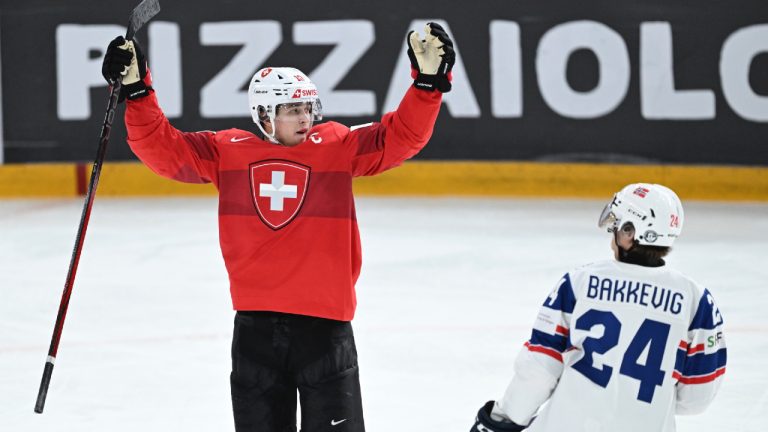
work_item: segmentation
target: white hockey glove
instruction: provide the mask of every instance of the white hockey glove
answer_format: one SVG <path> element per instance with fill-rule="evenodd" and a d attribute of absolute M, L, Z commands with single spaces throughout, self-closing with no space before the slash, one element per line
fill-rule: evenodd
<path fill-rule="evenodd" d="M 428 23 L 425 27 L 425 39 L 421 39 L 419 34 L 414 31 L 409 32 L 407 40 L 408 44 L 408 55 L 411 63 L 414 80 L 414 86 L 423 90 L 432 91 L 436 90 L 445 93 L 451 91 L 452 68 L 455 62 L 455 54 L 452 41 L 441 25 L 434 23 Z"/>

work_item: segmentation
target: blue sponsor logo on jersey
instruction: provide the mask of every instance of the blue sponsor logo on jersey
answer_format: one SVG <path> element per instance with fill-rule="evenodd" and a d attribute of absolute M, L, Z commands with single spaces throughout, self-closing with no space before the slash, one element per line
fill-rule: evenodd
<path fill-rule="evenodd" d="M 589 278 L 587 297 L 595 300 L 637 304 L 677 315 L 681 312 L 684 298 L 682 293 L 673 291 L 667 288 L 658 286 L 643 282 L 637 281 L 602 278 L 592 275 Z"/>

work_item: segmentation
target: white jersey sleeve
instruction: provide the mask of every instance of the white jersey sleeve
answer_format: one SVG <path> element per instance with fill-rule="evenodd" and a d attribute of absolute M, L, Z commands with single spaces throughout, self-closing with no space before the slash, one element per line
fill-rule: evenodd
<path fill-rule="evenodd" d="M 710 292 L 705 289 L 701 297 L 689 328 L 687 340 L 681 341 L 677 356 L 673 377 L 677 379 L 676 404 L 676 414 L 696 414 L 702 412 L 712 401 L 720 386 L 726 369 L 727 351 L 723 331 L 723 320 Z"/>
<path fill-rule="evenodd" d="M 515 374 L 503 398 L 497 402 L 493 412 L 497 418 L 508 419 L 520 425 L 527 425 L 540 406 L 549 398 L 563 371 L 563 355 L 570 347 L 568 337 L 571 317 L 575 304 L 575 298 L 569 275 L 565 274 L 560 280 L 539 310 L 530 338 L 524 345 L 515 362 Z"/>

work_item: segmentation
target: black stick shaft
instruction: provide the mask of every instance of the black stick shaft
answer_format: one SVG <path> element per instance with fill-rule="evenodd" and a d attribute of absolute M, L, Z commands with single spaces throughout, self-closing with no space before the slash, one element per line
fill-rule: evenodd
<path fill-rule="evenodd" d="M 54 329 L 46 363 L 39 390 L 35 408 L 35 413 L 42 413 L 44 408 L 48 390 L 66 316 L 83 245 L 94 199 L 108 143 L 122 84 L 122 80 L 115 80 L 110 89 L 110 95 L 105 116 L 100 134 L 99 144 L 91 175 L 75 243 Z M 160 11 L 159 0 L 143 0 L 131 13 L 125 39 L 131 40 L 136 32 Z"/>
<path fill-rule="evenodd" d="M 112 85 L 106 113 L 100 135 L 99 144 L 87 192 L 73 251 L 53 333 L 46 363 L 39 390 L 34 412 L 42 413 L 44 408 L 47 394 L 63 328 L 86 233 L 103 162 L 105 156 L 122 82 L 118 80 Z"/>

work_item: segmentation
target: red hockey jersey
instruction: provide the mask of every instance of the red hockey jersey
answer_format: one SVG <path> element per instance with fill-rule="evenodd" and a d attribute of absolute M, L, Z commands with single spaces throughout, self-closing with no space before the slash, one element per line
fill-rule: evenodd
<path fill-rule="evenodd" d="M 154 172 L 167 178 L 190 183 L 213 183 L 219 190 L 219 235 L 221 249 L 229 276 L 234 310 L 265 310 L 313 316 L 346 321 L 353 319 L 356 304 L 355 285 L 361 269 L 361 247 L 352 191 L 352 177 L 374 175 L 399 165 L 419 152 L 429 140 L 441 103 L 441 94 L 410 88 L 396 111 L 384 115 L 380 122 L 350 129 L 338 123 L 328 122 L 312 127 L 308 140 L 294 147 L 286 147 L 267 142 L 248 131 L 233 129 L 215 132 L 182 132 L 172 126 L 162 112 L 153 93 L 146 97 L 128 102 L 125 117 L 129 144 L 134 153 Z"/>

